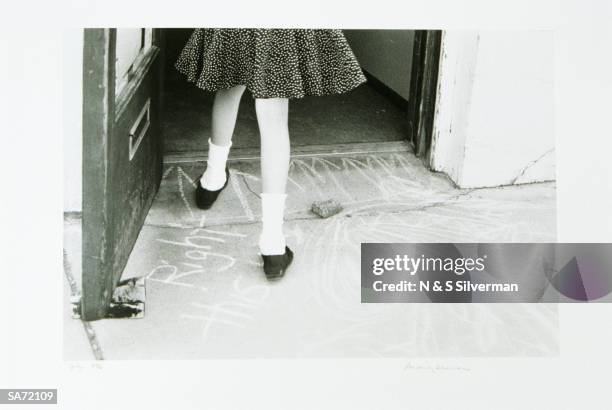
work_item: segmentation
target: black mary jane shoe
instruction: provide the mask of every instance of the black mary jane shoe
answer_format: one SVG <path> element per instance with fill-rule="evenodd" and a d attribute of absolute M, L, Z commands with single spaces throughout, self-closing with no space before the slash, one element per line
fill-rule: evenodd
<path fill-rule="evenodd" d="M 228 168 L 225 169 L 226 175 L 226 180 L 222 188 L 218 190 L 214 191 L 208 190 L 202 187 L 200 179 L 201 179 L 201 176 L 198 180 L 196 189 L 195 193 L 196 199 L 196 203 L 197 207 L 201 209 L 206 210 L 210 209 L 211 207 L 217 199 L 220 193 L 224 190 L 227 185 L 229 181 L 230 174 Z"/>
<path fill-rule="evenodd" d="M 289 247 L 286 247 L 284 255 L 261 255 L 263 260 L 263 267 L 267 280 L 277 280 L 283 277 L 287 269 L 292 262 L 293 258 L 293 253 Z"/>

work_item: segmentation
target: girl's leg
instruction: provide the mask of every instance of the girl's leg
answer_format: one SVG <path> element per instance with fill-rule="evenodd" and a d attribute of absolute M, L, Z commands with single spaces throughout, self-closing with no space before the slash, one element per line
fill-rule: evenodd
<path fill-rule="evenodd" d="M 288 99 L 284 98 L 270 98 L 268 99 L 256 99 L 255 103 L 258 123 L 261 139 L 261 167 L 263 188 L 262 186 L 263 193 L 270 194 L 285 194 L 288 174 L 290 153 L 290 144 L 288 126 Z"/>
<path fill-rule="evenodd" d="M 203 188 L 213 191 L 221 189 L 225 183 L 226 179 L 225 167 L 231 144 L 241 97 L 246 87 L 242 85 L 239 85 L 229 89 L 217 91 L 214 99 L 212 113 L 212 128 L 211 137 L 209 144 L 207 167 L 201 178 L 201 184 Z"/>
<path fill-rule="evenodd" d="M 246 88 L 244 85 L 239 85 L 232 88 L 224 90 L 220 90 L 216 92 L 213 104 L 212 115 L 212 134 L 211 139 L 212 143 L 218 146 L 227 146 L 231 145 L 232 137 L 234 130 L 238 111 L 241 98 Z"/>
<path fill-rule="evenodd" d="M 283 221 L 290 154 L 290 146 L 288 126 L 288 98 L 271 98 L 269 99 L 256 99 L 256 110 L 261 139 L 262 207 L 262 230 L 259 243 L 262 255 L 281 255 L 285 253 L 285 238 L 283 232 Z"/>

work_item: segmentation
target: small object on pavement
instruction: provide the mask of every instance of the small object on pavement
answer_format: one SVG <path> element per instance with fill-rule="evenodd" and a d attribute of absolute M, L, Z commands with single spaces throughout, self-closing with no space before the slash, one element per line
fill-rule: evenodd
<path fill-rule="evenodd" d="M 343 208 L 340 203 L 332 199 L 322 201 L 317 201 L 313 202 L 311 209 L 313 213 L 317 215 L 322 218 L 327 218 L 336 214 L 337 214 L 343 210 Z"/>

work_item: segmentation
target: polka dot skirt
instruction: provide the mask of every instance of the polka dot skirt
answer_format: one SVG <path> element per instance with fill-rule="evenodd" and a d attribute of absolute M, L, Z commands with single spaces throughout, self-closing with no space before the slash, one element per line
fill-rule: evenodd
<path fill-rule="evenodd" d="M 175 65 L 178 70 L 187 76 L 187 80 L 208 91 L 214 91 L 230 88 L 237 85 L 245 85 L 255 98 L 299 98 L 310 95 L 318 96 L 322 95 L 344 93 L 367 81 L 341 30 L 321 29 L 196 29 L 191 36 L 181 53 Z"/>

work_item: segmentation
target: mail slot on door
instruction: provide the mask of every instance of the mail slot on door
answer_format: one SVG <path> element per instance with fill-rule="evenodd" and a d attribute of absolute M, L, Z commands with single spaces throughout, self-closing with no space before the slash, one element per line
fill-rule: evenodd
<path fill-rule="evenodd" d="M 140 144 L 142 141 L 150 125 L 150 99 L 147 99 L 142 109 L 133 125 L 130 130 L 129 135 L 129 158 L 131 162 L 136 153 Z"/>

